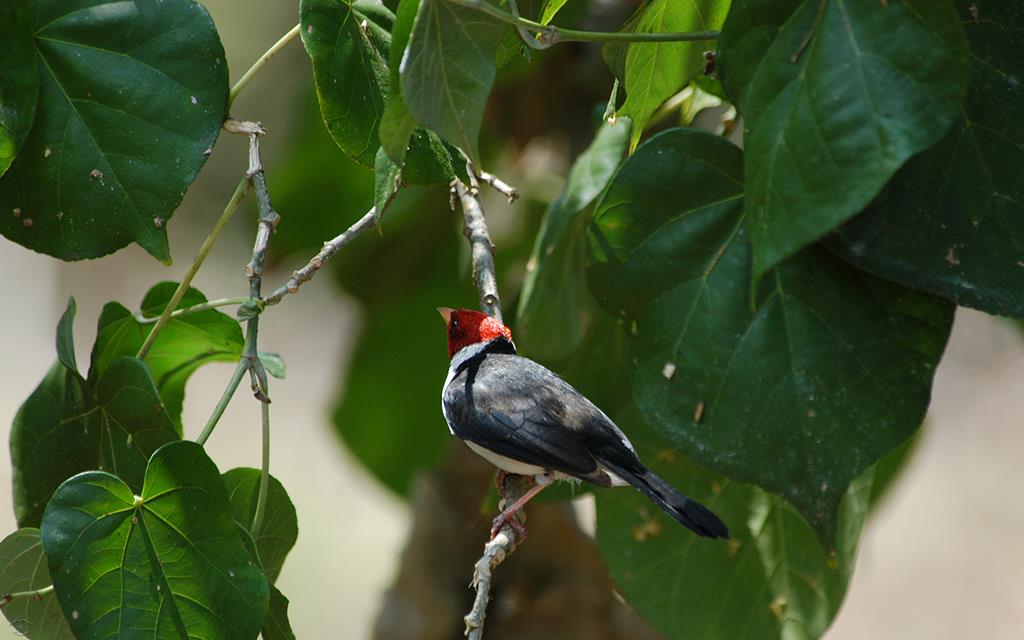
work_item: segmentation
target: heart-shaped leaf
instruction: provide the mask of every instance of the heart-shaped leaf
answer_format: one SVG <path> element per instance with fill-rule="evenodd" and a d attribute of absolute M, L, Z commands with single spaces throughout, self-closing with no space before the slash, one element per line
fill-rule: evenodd
<path fill-rule="evenodd" d="M 837 508 L 851 481 L 877 460 L 907 439 L 920 425 L 929 400 L 932 377 L 951 327 L 953 306 L 931 296 L 893 285 L 854 269 L 817 246 L 800 253 L 770 272 L 759 287 L 755 311 L 749 303 L 751 251 L 744 231 L 742 152 L 722 139 L 700 131 L 674 129 L 653 137 L 625 162 L 598 204 L 591 230 L 591 286 L 608 310 L 636 322 L 631 337 L 635 399 L 646 421 L 695 460 L 737 480 L 754 483 L 789 500 L 829 545 L 834 541 Z"/>
<path fill-rule="evenodd" d="M 261 529 L 251 532 L 263 570 L 272 584 L 276 581 L 288 552 L 293 548 L 298 535 L 297 518 L 294 506 L 282 484 L 275 478 L 270 476 L 265 515 Z M 248 530 L 252 525 L 256 509 L 260 479 L 260 470 L 251 468 L 236 468 L 224 473 L 222 477 L 235 521 Z"/>
<path fill-rule="evenodd" d="M 193 0 L 98 4 L 91 0 L 38 0 L 33 4 L 35 57 L 40 77 L 39 101 L 34 124 L 15 162 L 0 181 L 0 233 L 26 247 L 66 260 L 99 257 L 135 241 L 161 261 L 170 261 L 165 227 L 184 193 L 206 160 L 227 110 L 227 66 L 218 34 L 207 11 Z"/>
<path fill-rule="evenodd" d="M 179 434 L 165 408 L 146 365 L 134 357 L 120 357 L 112 361 L 102 374 L 87 382 L 74 367 L 74 348 L 71 333 L 75 307 L 73 298 L 59 324 L 57 343 L 62 362 L 56 362 L 42 382 L 19 409 L 12 426 L 10 443 L 13 474 L 15 512 L 20 526 L 37 526 L 47 501 L 56 487 L 71 475 L 88 469 L 106 469 L 118 475 L 133 487 L 141 486 L 146 460 L 159 446 L 179 438 Z"/>
<path fill-rule="evenodd" d="M 589 148 L 579 155 L 569 172 L 562 194 L 549 207 L 541 224 L 527 267 L 516 316 L 517 340 L 529 356 L 541 360 L 559 360 L 569 356 L 580 346 L 588 329 L 589 322 L 596 308 L 584 279 L 585 245 L 585 228 L 588 218 L 582 213 L 599 195 L 621 162 L 628 142 L 631 122 L 627 119 L 619 119 L 615 125 L 604 124 L 598 131 Z"/>
<path fill-rule="evenodd" d="M 0 593 L 7 594 L 40 590 L 52 585 L 38 529 L 32 528 L 22 528 L 7 536 L 0 544 Z M 2 609 L 4 615 L 18 634 L 37 640 L 75 640 L 52 591 L 38 597 L 23 597 L 5 604 Z"/>
<path fill-rule="evenodd" d="M 703 52 L 712 46 L 712 41 L 702 42 L 676 42 L 642 43 L 630 45 L 625 53 L 624 74 L 625 101 L 618 113 L 632 118 L 635 123 L 630 147 L 635 147 L 641 136 L 648 120 L 667 99 L 681 90 L 705 67 Z M 719 0 L 652 0 L 641 9 L 638 18 L 629 25 L 636 33 L 710 31 L 720 29 L 728 12 L 730 2 Z"/>
<path fill-rule="evenodd" d="M 597 491 L 597 543 L 612 577 L 625 599 L 646 619 L 669 638 L 727 638 L 736 640 L 770 638 L 818 638 L 826 631 L 841 605 L 852 573 L 861 529 L 867 514 L 873 471 L 863 473 L 844 494 L 840 510 L 837 552 L 826 551 L 801 516 L 779 497 L 696 466 L 641 427 L 629 429 L 630 438 L 655 471 L 666 480 L 709 507 L 728 523 L 732 539 L 722 542 L 697 538 L 663 513 L 638 492 L 628 489 Z"/>
<path fill-rule="evenodd" d="M 32 20 L 29 0 L 11 0 L 0 4 L 0 42 L 5 43 L 0 49 L 0 177 L 6 172 L 28 134 L 35 114 L 39 83 L 39 75 L 36 67 L 32 35 Z"/>
<path fill-rule="evenodd" d="M 1019 55 L 1024 43 L 1020 35 L 1024 27 L 1024 4 L 1012 0 L 978 3 L 959 2 L 960 14 L 971 45 L 971 85 L 962 114 L 940 144 L 911 159 L 865 212 L 838 229 L 827 245 L 854 264 L 878 275 L 992 313 L 1024 317 L 1024 227 L 1024 105 L 1024 56 Z"/>
<path fill-rule="evenodd" d="M 401 74 L 402 95 L 409 112 L 421 123 L 462 150 L 479 167 L 478 140 L 485 106 L 496 74 L 495 51 L 508 26 L 483 12 L 440 0 L 422 0 L 402 63 Z"/>
<path fill-rule="evenodd" d="M 744 116 L 747 226 L 753 247 L 753 268 L 755 284 L 773 266 L 863 210 L 907 159 L 938 141 L 956 118 L 966 92 L 968 54 L 963 29 L 948 0 L 892 0 L 881 2 L 734 0 L 719 43 L 719 69 L 728 91 Z"/>
<path fill-rule="evenodd" d="M 82 640 L 141 635 L 185 640 L 196 637 L 251 640 L 258 634 L 268 607 L 269 583 L 240 541 L 219 472 L 198 444 L 177 441 L 160 448 L 151 458 L 139 496 L 119 479 L 105 472 L 86 472 L 67 480 L 54 494 L 42 519 L 42 539 L 59 602 L 76 636 Z"/>
<path fill-rule="evenodd" d="M 237 361 L 241 355 L 244 341 L 238 322 L 226 314 L 211 309 L 173 318 L 167 323 L 153 344 L 145 359 L 162 400 L 177 429 L 181 430 L 180 418 L 186 382 L 193 372 L 202 365 L 217 361 Z M 90 382 L 95 382 L 117 357 L 136 354 L 154 325 L 152 320 L 159 316 L 169 302 L 178 284 L 173 282 L 162 282 L 151 288 L 142 301 L 140 308 L 140 315 L 151 320 L 141 324 L 128 309 L 115 301 L 104 305 L 98 324 L 96 341 L 93 345 L 89 375 Z M 176 309 L 184 309 L 207 302 L 206 297 L 196 289 L 190 287 Z"/>

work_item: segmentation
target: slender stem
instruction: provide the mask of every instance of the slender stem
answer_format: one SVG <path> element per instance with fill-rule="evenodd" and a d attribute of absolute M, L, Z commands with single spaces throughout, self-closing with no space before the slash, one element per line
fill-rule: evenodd
<path fill-rule="evenodd" d="M 621 42 L 638 43 L 706 41 L 717 40 L 720 36 L 720 31 L 679 32 L 592 32 L 552 27 L 553 31 L 551 40 L 553 43 L 574 41 L 581 42 Z"/>
<path fill-rule="evenodd" d="M 270 419 L 269 412 L 270 404 L 261 402 L 262 459 L 260 481 L 256 507 L 251 529 L 254 535 L 258 535 L 261 530 L 266 511 L 266 506 L 269 489 L 270 439 Z M 269 389 L 265 388 L 263 392 L 269 394 Z"/>
<path fill-rule="evenodd" d="M 209 301 L 189 307 L 173 311 L 169 317 L 174 318 L 190 315 L 225 306 L 240 305 L 248 301 L 249 297 L 242 296 L 238 297 L 224 298 Z M 159 317 L 146 317 L 138 313 L 134 315 L 136 321 L 141 324 L 149 324 L 157 322 Z"/>
<path fill-rule="evenodd" d="M 546 48 L 559 42 L 577 41 L 582 42 L 594 41 L 603 42 L 668 42 L 717 40 L 721 33 L 717 31 L 637 33 L 631 32 L 598 32 L 567 29 L 551 25 L 547 25 L 513 14 L 483 0 L 447 0 L 456 5 L 478 10 L 515 27 L 540 34 L 536 39 L 523 39 L 533 48 Z"/>
<path fill-rule="evenodd" d="M 297 24 L 284 35 L 261 56 L 243 75 L 230 90 L 228 104 L 229 108 L 239 94 L 257 73 L 258 74 L 271 58 L 298 36 L 300 32 L 300 25 Z"/>
<path fill-rule="evenodd" d="M 187 291 L 194 277 L 202 265 L 212 247 L 234 214 L 244 195 L 248 181 L 243 178 L 239 183 L 214 227 L 201 246 L 188 271 L 182 279 L 174 293 L 145 340 L 136 357 L 140 359 L 145 358 L 160 332 L 164 327 Z"/>
<path fill-rule="evenodd" d="M 242 358 L 237 365 L 222 396 L 199 436 L 197 437 L 196 442 L 201 445 L 205 445 L 210 436 L 233 396 L 239 385 L 242 378 L 248 370 L 248 364 L 246 360 Z"/>
<path fill-rule="evenodd" d="M 16 599 L 31 598 L 40 598 L 43 596 L 48 595 L 54 591 L 54 586 L 50 585 L 36 590 L 8 593 L 4 595 L 0 599 L 0 607 L 3 607 L 9 604 Z"/>

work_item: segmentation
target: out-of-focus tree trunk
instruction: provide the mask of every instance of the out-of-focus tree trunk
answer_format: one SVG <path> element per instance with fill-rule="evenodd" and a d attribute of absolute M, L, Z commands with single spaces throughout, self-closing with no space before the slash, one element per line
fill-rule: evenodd
<path fill-rule="evenodd" d="M 484 636 L 494 640 L 652 640 L 660 636 L 618 599 L 592 540 L 578 528 L 570 505 L 537 503 L 528 506 L 528 539 L 496 570 Z M 494 477 L 494 469 L 460 443 L 453 444 L 443 468 L 418 478 L 411 496 L 414 522 L 395 584 L 386 594 L 374 633 L 375 640 L 455 640 L 463 637 L 463 617 L 472 606 L 473 591 L 469 587 L 475 561 L 479 558 L 489 530 L 490 518 L 480 510 Z"/>

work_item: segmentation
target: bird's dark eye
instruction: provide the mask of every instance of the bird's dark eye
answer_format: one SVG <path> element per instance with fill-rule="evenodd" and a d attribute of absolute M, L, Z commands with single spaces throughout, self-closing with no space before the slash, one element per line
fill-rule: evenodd
<path fill-rule="evenodd" d="M 450 325 L 451 329 L 455 330 L 458 326 L 458 322 L 456 318 L 452 318 Z"/>

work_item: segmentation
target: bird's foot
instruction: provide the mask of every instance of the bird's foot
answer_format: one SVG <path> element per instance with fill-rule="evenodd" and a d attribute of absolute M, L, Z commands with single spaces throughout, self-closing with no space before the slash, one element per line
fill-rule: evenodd
<path fill-rule="evenodd" d="M 526 527 L 522 522 L 519 517 L 521 510 L 511 511 L 506 510 L 499 514 L 492 522 L 492 526 L 489 539 L 494 540 L 502 528 L 507 525 L 512 528 L 516 536 L 516 543 L 521 544 L 526 538 L 528 534 Z"/>

